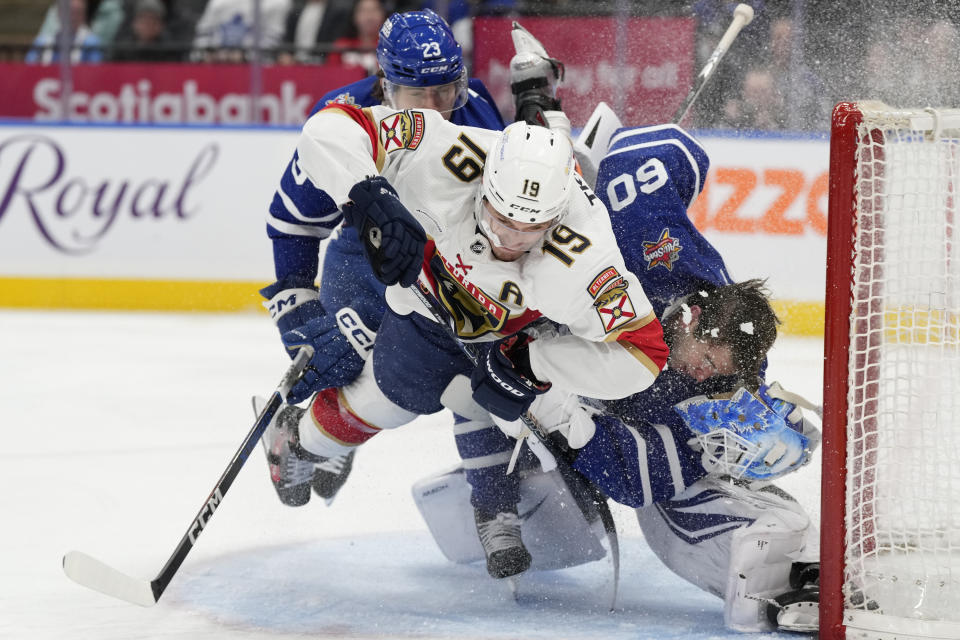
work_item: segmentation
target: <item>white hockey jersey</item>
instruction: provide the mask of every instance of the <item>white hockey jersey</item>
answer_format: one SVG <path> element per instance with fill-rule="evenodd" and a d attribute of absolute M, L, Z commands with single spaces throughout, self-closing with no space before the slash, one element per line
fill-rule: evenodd
<path fill-rule="evenodd" d="M 578 175 L 567 215 L 546 235 L 542 246 L 509 263 L 493 257 L 487 238 L 478 231 L 474 216 L 474 205 L 485 156 L 501 132 L 450 124 L 434 111 L 396 111 L 382 106 L 360 109 L 344 105 L 332 105 L 314 115 L 304 127 L 298 147 L 298 167 L 301 178 L 322 185 L 339 206 L 348 201 L 349 188 L 364 178 L 378 173 L 389 179 L 400 198 L 430 236 L 419 281 L 445 305 L 460 336 L 466 340 L 492 340 L 515 333 L 541 316 L 565 326 L 570 331 L 541 337 L 530 344 L 530 364 L 537 378 L 591 397 L 608 399 L 624 397 L 648 387 L 664 365 L 668 353 L 660 325 L 638 279 L 624 267 L 605 207 Z M 397 312 L 425 311 L 412 293 L 395 286 L 388 291 L 387 300 Z"/>

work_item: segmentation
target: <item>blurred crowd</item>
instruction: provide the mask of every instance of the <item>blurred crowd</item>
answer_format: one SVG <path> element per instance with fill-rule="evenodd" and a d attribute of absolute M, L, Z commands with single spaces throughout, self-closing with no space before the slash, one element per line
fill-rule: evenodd
<path fill-rule="evenodd" d="M 735 2 L 728 0 L 688 0 L 668 3 L 645 0 L 60 0 L 51 3 L 24 60 L 47 65 L 66 55 L 79 64 L 107 61 L 169 62 L 257 62 L 264 64 L 340 64 L 361 66 L 369 75 L 377 72 L 375 48 L 379 28 L 391 12 L 430 7 L 447 17 L 467 53 L 471 48 L 471 18 L 480 15 L 542 15 L 691 16 L 697 21 L 696 71 L 704 64 L 728 24 Z M 800 130 L 823 129 L 833 104 L 842 99 L 877 98 L 895 105 L 960 106 L 960 86 L 953 71 L 960 57 L 960 3 L 916 0 L 908 13 L 892 0 L 748 0 L 758 16 L 735 43 L 733 52 L 701 97 L 694 116 L 698 127 Z M 64 24 L 68 25 L 66 38 L 60 36 Z"/>

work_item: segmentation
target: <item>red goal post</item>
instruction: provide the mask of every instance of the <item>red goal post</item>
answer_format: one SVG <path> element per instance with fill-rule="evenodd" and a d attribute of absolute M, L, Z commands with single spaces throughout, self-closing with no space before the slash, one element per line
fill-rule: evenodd
<path fill-rule="evenodd" d="M 821 560 L 820 637 L 826 640 L 845 638 L 960 638 L 960 243 L 956 192 L 960 179 L 960 109 L 894 109 L 877 102 L 839 103 L 834 110 L 831 137 L 825 336 Z"/>

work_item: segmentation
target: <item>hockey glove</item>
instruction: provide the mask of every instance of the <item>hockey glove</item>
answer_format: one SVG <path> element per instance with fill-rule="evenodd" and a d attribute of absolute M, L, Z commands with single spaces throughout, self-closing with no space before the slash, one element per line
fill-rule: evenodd
<path fill-rule="evenodd" d="M 291 354 L 296 354 L 303 345 L 313 346 L 314 352 L 300 379 L 291 389 L 287 397 L 287 402 L 293 404 L 299 403 L 318 391 L 334 387 L 341 387 L 355 380 L 361 373 L 366 355 L 372 347 L 375 335 L 351 308 L 345 306 L 335 314 L 326 313 L 282 335 L 284 344 Z"/>
<path fill-rule="evenodd" d="M 353 186 L 348 195 L 351 201 L 341 208 L 347 224 L 356 228 L 362 241 L 365 254 L 378 280 L 388 286 L 398 283 L 405 288 L 415 283 L 422 265 L 426 236 L 422 227 L 400 201 L 394 189 L 384 177 L 376 176 L 364 180 Z"/>
<path fill-rule="evenodd" d="M 551 383 L 538 381 L 530 369 L 528 344 L 533 340 L 530 336 L 520 333 L 494 342 L 473 371 L 471 377 L 471 387 L 473 391 L 473 399 L 483 408 L 499 418 L 509 421 L 516 420 L 526 413 L 536 396 L 545 392 L 550 388 Z"/>
<path fill-rule="evenodd" d="M 294 276 L 288 276 L 260 290 L 260 294 L 268 300 L 262 303 L 271 315 L 278 328 L 281 335 L 324 314 L 325 310 L 318 298 L 319 294 L 313 283 L 305 278 Z M 297 352 L 290 352 L 291 359 L 295 356 Z"/>

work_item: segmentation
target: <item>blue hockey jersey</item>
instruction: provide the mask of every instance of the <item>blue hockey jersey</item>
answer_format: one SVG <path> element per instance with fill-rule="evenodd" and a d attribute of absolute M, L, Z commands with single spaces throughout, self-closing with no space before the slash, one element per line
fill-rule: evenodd
<path fill-rule="evenodd" d="M 688 208 L 701 193 L 709 166 L 708 155 L 698 142 L 674 124 L 619 130 L 612 139 L 608 153 L 599 166 L 596 192 L 608 209 L 617 241 L 627 267 L 637 275 L 659 318 L 670 304 L 706 286 L 720 286 L 732 283 L 721 255 L 696 228 L 686 213 Z M 638 507 L 670 498 L 706 474 L 700 462 L 700 454 L 685 444 L 692 435 L 672 407 L 688 397 L 728 390 L 735 381 L 734 377 L 715 377 L 700 383 L 681 372 L 666 369 L 649 389 L 627 398 L 605 404 L 606 416 L 596 418 L 597 430 L 592 440 L 580 451 L 574 466 L 612 498 L 621 503 Z"/>
<path fill-rule="evenodd" d="M 618 243 L 627 265 L 640 279 L 659 318 L 670 303 L 692 292 L 703 282 L 719 286 L 732 283 L 721 255 L 696 228 L 687 214 L 687 209 L 701 193 L 709 166 L 708 156 L 699 143 L 677 125 L 660 125 L 650 127 L 621 129 L 612 138 L 610 148 L 599 168 L 596 192 L 608 209 Z"/>

